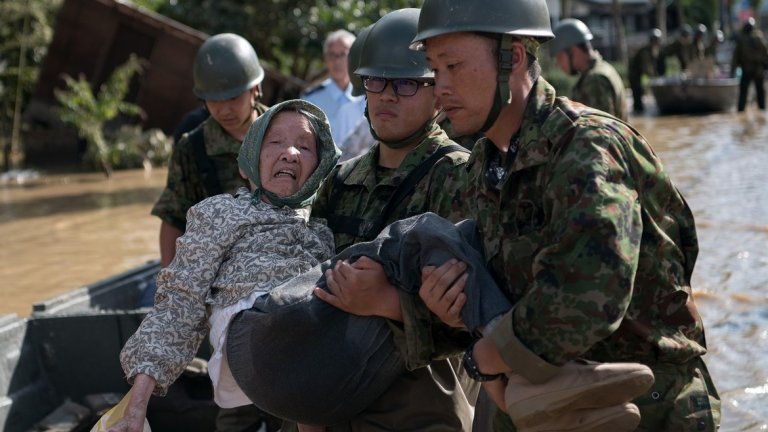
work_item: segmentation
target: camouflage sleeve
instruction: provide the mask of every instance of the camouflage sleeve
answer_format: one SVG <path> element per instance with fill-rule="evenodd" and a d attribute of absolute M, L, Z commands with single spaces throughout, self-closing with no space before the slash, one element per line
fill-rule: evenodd
<path fill-rule="evenodd" d="M 582 89 L 581 94 L 583 99 L 579 100 L 586 105 L 614 115 L 621 111 L 615 106 L 616 96 L 615 91 L 609 79 L 602 75 L 594 74 L 590 74 L 585 77 L 581 87 Z"/>
<path fill-rule="evenodd" d="M 166 186 L 152 209 L 151 214 L 169 223 L 183 232 L 186 226 L 186 214 L 190 207 L 206 197 L 196 195 L 194 186 L 191 182 L 190 172 L 197 167 L 186 135 L 179 141 L 174 147 L 169 162 Z"/>
<path fill-rule="evenodd" d="M 579 356 L 615 331 L 626 313 L 634 289 L 633 285 L 638 263 L 643 224 L 637 190 L 633 180 L 626 152 L 631 151 L 625 137 L 611 125 L 580 127 L 576 135 L 552 164 L 543 202 L 551 213 L 546 231 L 552 242 L 541 248 L 533 258 L 533 280 L 526 290 L 526 294 L 489 334 L 506 362 L 517 372 L 530 377 L 537 370 L 552 368 Z"/>
<path fill-rule="evenodd" d="M 401 310 L 404 319 L 400 337 L 395 339 L 406 359 L 406 366 L 410 369 L 426 366 L 436 359 L 446 358 L 458 354 L 466 347 L 468 335 L 466 331 L 449 328 L 440 322 L 423 303 L 417 294 L 411 294 L 400 291 Z M 452 152 L 438 162 L 430 173 L 427 200 L 428 210 L 454 222 L 464 219 L 461 209 L 459 192 L 466 179 L 466 165 L 467 155 L 460 152 Z"/>

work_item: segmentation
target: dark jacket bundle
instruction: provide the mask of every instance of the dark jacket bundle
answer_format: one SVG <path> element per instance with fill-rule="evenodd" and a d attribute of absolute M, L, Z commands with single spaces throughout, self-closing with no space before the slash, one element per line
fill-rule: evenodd
<path fill-rule="evenodd" d="M 511 308 L 511 303 L 501 292 L 486 269 L 481 245 L 473 222 L 468 220 L 454 224 L 432 213 L 426 213 L 393 223 L 372 241 L 351 246 L 331 260 L 258 299 L 252 308 L 237 315 L 230 326 L 227 345 L 227 355 L 233 376 L 247 396 L 260 408 L 280 418 L 311 424 L 332 425 L 352 417 L 377 398 L 405 368 L 403 357 L 392 341 L 389 324 L 384 318 L 356 316 L 337 309 L 314 296 L 312 290 L 314 286 L 326 287 L 323 271 L 332 267 L 339 259 L 354 261 L 363 255 L 381 262 L 390 281 L 401 290 L 416 294 L 420 285 L 422 267 L 430 265 L 439 266 L 453 257 L 468 264 L 466 288 L 467 301 L 461 316 L 470 332 L 476 334 L 483 325 Z"/>

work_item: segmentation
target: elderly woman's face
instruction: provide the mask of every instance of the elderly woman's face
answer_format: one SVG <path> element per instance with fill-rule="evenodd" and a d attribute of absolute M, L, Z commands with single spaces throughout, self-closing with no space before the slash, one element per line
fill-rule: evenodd
<path fill-rule="evenodd" d="M 265 135 L 261 147 L 259 166 L 260 180 L 263 188 L 279 196 L 289 196 L 297 192 L 318 166 L 318 156 L 315 136 L 308 120 L 304 115 L 293 111 L 284 111 L 277 114 L 272 118 Z"/>

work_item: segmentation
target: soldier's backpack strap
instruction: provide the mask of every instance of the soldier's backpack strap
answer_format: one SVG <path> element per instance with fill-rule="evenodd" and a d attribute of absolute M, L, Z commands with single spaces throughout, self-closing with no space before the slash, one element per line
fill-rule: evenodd
<path fill-rule="evenodd" d="M 188 139 L 192 147 L 200 178 L 204 186 L 209 197 L 223 193 L 216 168 L 211 159 L 208 155 L 205 148 L 204 135 L 202 127 L 198 127 L 188 134 Z"/>
<path fill-rule="evenodd" d="M 449 153 L 457 151 L 464 153 L 470 153 L 467 149 L 459 145 L 453 144 L 439 147 L 431 156 L 422 162 L 408 174 L 392 194 L 377 218 L 373 221 L 351 216 L 332 215 L 328 217 L 328 225 L 334 233 L 340 233 L 349 234 L 367 241 L 376 237 L 385 226 L 398 204 L 414 191 L 416 186 L 435 165 L 438 161 Z M 349 168 L 345 176 L 341 178 L 342 170 L 339 171 L 334 184 L 334 192 L 339 189 L 348 175 L 352 168 Z M 330 209 L 336 208 L 329 206 Z"/>

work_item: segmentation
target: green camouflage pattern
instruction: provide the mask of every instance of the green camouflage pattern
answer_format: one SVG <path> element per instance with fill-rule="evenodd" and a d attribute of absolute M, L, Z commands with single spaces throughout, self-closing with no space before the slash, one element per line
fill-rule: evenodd
<path fill-rule="evenodd" d="M 151 214 L 169 223 L 183 232 L 186 227 L 186 215 L 189 208 L 208 197 L 207 192 L 201 178 L 196 161 L 193 147 L 185 134 L 175 145 L 169 160 L 168 171 L 166 186 L 152 209 Z M 233 194 L 241 187 L 248 187 L 248 183 L 240 176 L 237 156 L 242 142 L 229 135 L 211 116 L 200 125 L 203 129 L 206 152 L 214 165 L 223 191 L 227 193 Z M 268 109 L 264 104 L 257 104 L 255 109 L 260 116 Z"/>
<path fill-rule="evenodd" d="M 439 146 L 455 144 L 440 127 L 435 125 L 425 139 L 408 154 L 400 166 L 393 172 L 383 172 L 378 165 L 378 141 L 367 153 L 343 163 L 357 163 L 344 182 L 344 190 L 340 195 L 335 209 L 328 208 L 335 177 L 342 164 L 337 165 L 322 186 L 313 205 L 312 216 L 326 218 L 331 214 L 359 217 L 367 220 L 374 221 L 398 186 L 414 168 L 433 154 Z M 461 213 L 461 207 L 458 201 L 458 192 L 464 181 L 464 167 L 468 157 L 467 153 L 454 151 L 442 158 L 416 186 L 414 192 L 405 200 L 398 204 L 386 224 L 429 211 L 436 213 L 452 221 L 458 221 Z M 330 226 L 335 235 L 337 253 L 357 242 L 371 240 L 342 233 Z"/>
<path fill-rule="evenodd" d="M 466 385 L 460 380 L 461 370 L 455 359 L 437 361 L 431 359 L 418 367 L 401 374 L 388 390 L 360 415 L 346 423 L 330 427 L 325 430 L 336 432 L 370 432 L 394 430 L 433 431 L 470 431 L 472 420 L 471 410 L 464 394 L 476 394 L 478 385 L 475 381 Z M 381 143 L 376 143 L 364 154 L 338 165 L 323 184 L 313 205 L 312 216 L 326 218 L 331 214 L 360 217 L 371 222 L 375 221 L 398 185 L 421 163 L 432 155 L 439 147 L 455 144 L 440 127 L 435 126 L 417 147 L 410 151 L 397 169 L 388 170 L 378 167 L 378 150 Z M 454 221 L 460 220 L 462 206 L 458 200 L 460 189 L 465 183 L 468 153 L 453 150 L 441 158 L 416 186 L 412 194 L 396 206 L 386 224 L 408 217 L 430 211 Z M 400 297 L 404 323 L 390 325 L 397 346 L 414 345 L 416 340 L 429 338 L 428 346 L 436 345 L 431 340 L 434 333 L 441 340 L 463 340 L 465 344 L 469 342 L 467 331 L 448 328 L 430 314 L 419 298 L 401 293 Z M 355 164 L 344 182 L 334 208 L 329 208 L 335 178 L 342 164 Z M 337 232 L 339 228 L 330 223 L 339 253 L 352 244 L 369 239 Z"/>
<path fill-rule="evenodd" d="M 692 298 L 690 279 L 699 249 L 693 216 L 685 200 L 675 188 L 651 146 L 633 127 L 604 113 L 559 97 L 545 80 L 539 79 L 530 97 L 519 132 L 519 151 L 498 191 L 486 183 L 486 170 L 496 147 L 485 138 L 476 143 L 469 161 L 468 184 L 461 194 L 467 217 L 474 217 L 482 234 L 489 268 L 515 306 L 490 333 L 498 347 L 497 333 L 518 340 L 543 362 L 558 366 L 579 357 L 601 362 L 641 362 L 655 370 L 672 365 L 698 364 L 706 349 L 703 324 Z M 422 346 L 406 350 L 411 365 L 428 362 L 439 351 L 432 340 L 421 337 Z M 691 413 L 687 402 L 677 397 L 675 409 Z M 520 361 L 505 357 L 506 362 L 520 366 Z M 701 373 L 708 380 L 708 373 L 702 368 Z M 713 386 L 708 393 L 716 398 Z"/>
<path fill-rule="evenodd" d="M 622 80 L 617 71 L 597 53 L 593 53 L 589 63 L 588 69 L 583 72 L 572 90 L 571 96 L 573 100 L 606 112 L 622 120 L 627 120 L 627 108 L 624 85 Z"/>

